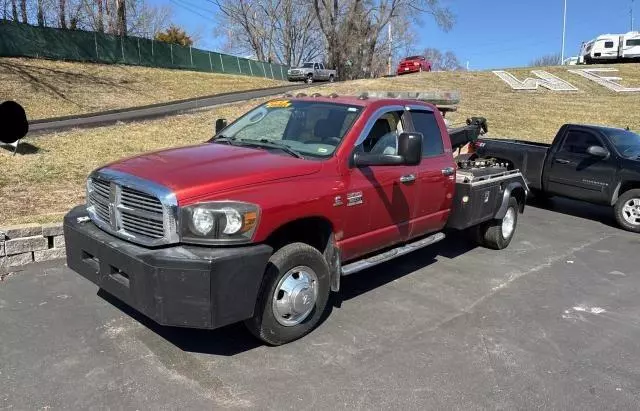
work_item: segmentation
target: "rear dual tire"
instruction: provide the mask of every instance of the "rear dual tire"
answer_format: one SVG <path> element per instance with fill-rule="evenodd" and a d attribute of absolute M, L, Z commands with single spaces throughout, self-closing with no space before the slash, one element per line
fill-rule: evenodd
<path fill-rule="evenodd" d="M 500 219 L 495 219 L 479 225 L 473 228 L 473 235 L 475 242 L 484 247 L 497 250 L 501 250 L 507 247 L 512 240 L 516 230 L 519 210 L 519 204 L 516 198 L 511 197 L 504 217 Z"/>

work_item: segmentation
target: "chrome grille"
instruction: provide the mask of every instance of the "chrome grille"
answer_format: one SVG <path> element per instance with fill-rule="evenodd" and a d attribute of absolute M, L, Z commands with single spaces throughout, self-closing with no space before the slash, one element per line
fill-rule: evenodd
<path fill-rule="evenodd" d="M 175 197 L 168 189 L 127 174 L 111 171 L 102 171 L 90 177 L 87 183 L 87 209 L 91 218 L 98 226 L 107 231 L 126 239 L 145 245 L 154 245 L 165 244 L 177 241 L 176 215 L 177 209 Z"/>

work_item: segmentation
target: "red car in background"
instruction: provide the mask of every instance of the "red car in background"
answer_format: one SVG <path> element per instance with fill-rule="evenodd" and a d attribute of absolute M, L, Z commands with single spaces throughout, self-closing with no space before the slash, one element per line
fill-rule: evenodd
<path fill-rule="evenodd" d="M 431 71 L 431 62 L 427 60 L 424 56 L 411 56 L 407 57 L 400 62 L 397 69 L 397 75 L 426 71 Z"/>

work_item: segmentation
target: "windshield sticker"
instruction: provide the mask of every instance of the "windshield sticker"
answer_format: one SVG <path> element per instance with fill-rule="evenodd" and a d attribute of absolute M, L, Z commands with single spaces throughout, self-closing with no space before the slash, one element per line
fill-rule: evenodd
<path fill-rule="evenodd" d="M 264 105 L 268 108 L 286 108 L 291 106 L 291 101 L 287 100 L 272 100 L 274 101 L 270 101 Z"/>
<path fill-rule="evenodd" d="M 356 112 L 357 110 L 357 108 L 353 107 L 349 107 L 348 110 L 350 112 Z"/>
<path fill-rule="evenodd" d="M 324 153 L 323 154 L 328 152 L 328 149 L 321 147 L 316 150 L 320 153 Z"/>

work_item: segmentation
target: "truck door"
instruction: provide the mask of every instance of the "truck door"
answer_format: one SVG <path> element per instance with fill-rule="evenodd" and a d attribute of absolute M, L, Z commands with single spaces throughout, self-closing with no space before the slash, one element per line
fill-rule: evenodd
<path fill-rule="evenodd" d="M 351 167 L 346 179 L 347 191 L 342 205 L 345 209 L 345 226 L 344 239 L 340 244 L 343 259 L 352 259 L 367 253 L 394 245 L 409 238 L 410 232 L 410 221 L 413 214 L 417 185 L 415 180 L 416 166 L 372 166 L 370 167 Z M 404 108 L 400 105 L 381 109 L 373 113 L 356 142 L 355 151 L 390 153 L 397 149 L 397 134 L 403 130 L 403 125 L 406 120 Z"/>
<path fill-rule="evenodd" d="M 412 218 L 410 238 L 441 230 L 446 223 L 451 207 L 455 186 L 455 169 L 451 150 L 445 150 L 443 135 L 433 112 L 425 110 L 416 110 L 412 109 L 409 116 L 414 130 L 423 134 L 423 155 L 422 162 L 417 166 L 416 179 L 417 186 L 416 199 L 416 206 Z"/>
<path fill-rule="evenodd" d="M 320 67 L 321 66 L 317 63 L 314 63 L 314 72 L 313 76 L 314 80 L 322 80 L 322 73 Z"/>
<path fill-rule="evenodd" d="M 607 202 L 608 196 L 615 179 L 616 167 L 614 155 L 604 159 L 592 156 L 586 150 L 591 146 L 600 146 L 612 151 L 598 134 L 586 129 L 569 129 L 560 148 L 552 154 L 547 163 L 547 168 L 543 177 L 547 182 L 546 191 L 553 194 L 560 195 L 590 202 L 603 203 Z"/>

